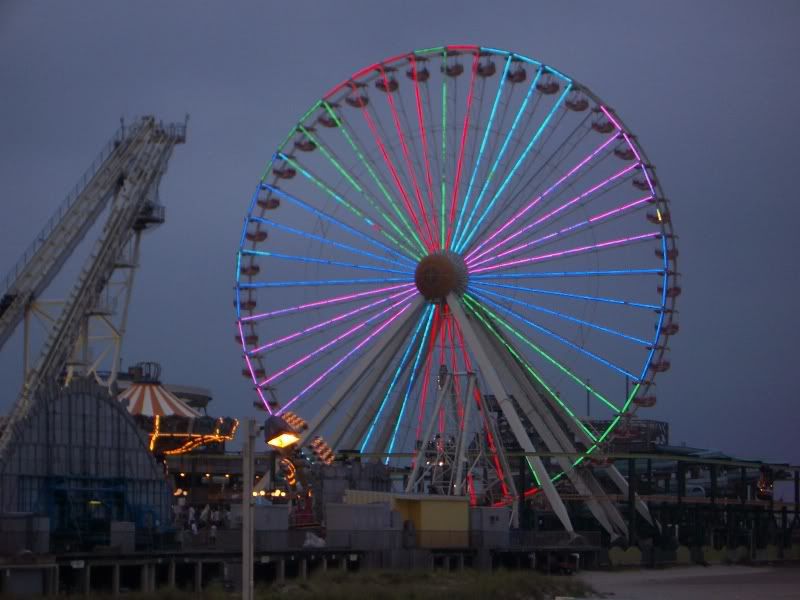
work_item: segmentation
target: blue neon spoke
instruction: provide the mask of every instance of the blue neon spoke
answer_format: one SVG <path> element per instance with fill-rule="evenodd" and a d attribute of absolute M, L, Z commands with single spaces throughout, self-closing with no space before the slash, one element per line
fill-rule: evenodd
<path fill-rule="evenodd" d="M 406 283 L 413 283 L 413 278 L 407 277 L 401 278 L 376 278 L 354 279 L 313 280 L 299 280 L 289 281 L 240 283 L 239 287 L 243 289 L 252 289 L 276 287 L 312 287 L 338 285 L 353 285 L 383 283 L 393 283 L 397 282 Z"/>
<path fill-rule="evenodd" d="M 467 191 L 461 206 L 452 239 L 457 240 L 465 210 L 471 196 L 474 182 L 480 165 L 496 112 L 502 93 L 512 59 L 511 55 L 508 55 L 498 89 L 494 101 L 478 154 L 468 186 Z"/>
<path fill-rule="evenodd" d="M 544 278 L 567 277 L 618 276 L 653 274 L 663 275 L 666 271 L 662 269 L 620 269 L 618 270 L 577 271 L 543 272 L 503 274 L 484 274 L 470 275 L 470 280 L 520 279 L 531 279 Z"/>
<path fill-rule="evenodd" d="M 459 242 L 458 252 L 463 251 L 478 231 L 481 225 L 506 187 L 541 135 L 557 110 L 565 100 L 572 86 L 571 82 L 565 86 L 564 91 L 551 108 L 549 112 L 517 161 L 498 189 L 478 220 L 465 238 Z"/>
<path fill-rule="evenodd" d="M 665 313 L 667 288 L 668 284 L 668 260 L 666 242 L 666 237 L 662 235 L 661 240 L 662 244 L 663 262 L 664 267 L 663 274 L 662 285 L 661 308 L 652 346 L 651 350 L 648 356 L 642 371 L 640 379 L 644 380 L 659 342 Z"/>
<path fill-rule="evenodd" d="M 267 190 L 311 213 L 335 225 L 370 244 L 383 250 L 401 259 L 408 260 L 410 257 L 382 243 L 320 210 L 276 187 L 262 183 L 261 186 Z"/>
<path fill-rule="evenodd" d="M 485 180 L 462 231 L 462 234 L 468 230 L 477 209 L 481 202 L 496 171 L 499 164 L 503 157 L 515 130 L 526 108 L 531 96 L 534 91 L 542 72 L 542 68 L 538 68 L 535 76 L 517 113 L 510 129 L 507 134 L 495 160 Z M 454 239 L 452 248 L 458 251 L 459 244 Z"/>
<path fill-rule="evenodd" d="M 500 310 L 522 322 L 530 327 L 543 333 L 569 347 L 574 349 L 592 359 L 619 373 L 628 377 L 635 382 L 639 382 L 640 378 L 628 371 L 593 353 L 548 329 L 531 321 L 517 312 L 499 304 L 484 296 L 476 290 L 472 289 L 472 294 L 483 302 Z"/>
<path fill-rule="evenodd" d="M 363 250 L 354 247 L 343 243 L 331 240 L 319 235 L 307 232 L 261 217 L 251 217 L 250 221 L 262 223 L 274 228 L 304 237 L 354 253 L 372 258 L 376 260 L 399 266 L 410 266 L 415 269 L 415 263 L 407 259 L 404 263 Z"/>
<path fill-rule="evenodd" d="M 322 264 L 330 266 L 337 266 L 355 269 L 375 271 L 388 273 L 414 275 L 414 271 L 403 271 L 381 267 L 362 265 L 341 261 L 292 255 L 269 251 L 262 251 L 246 249 L 241 251 L 242 255 L 247 255 L 276 258 L 284 260 L 317 264 Z"/>
<path fill-rule="evenodd" d="M 487 290 L 479 290 L 483 293 L 506 300 L 514 304 L 547 314 L 585 326 L 600 331 L 629 340 L 640 345 L 649 347 L 652 342 L 633 336 L 629 335 L 614 329 L 609 328 L 577 318 L 562 312 L 556 311 L 522 301 L 512 297 Z M 470 287 L 471 291 L 475 291 L 474 287 Z"/>
<path fill-rule="evenodd" d="M 404 369 L 407 361 L 426 316 L 433 305 L 430 305 L 421 315 L 415 329 L 392 379 L 388 389 L 383 398 L 379 407 L 378 411 L 371 422 L 366 435 L 360 447 L 360 452 L 364 452 L 373 433 L 376 425 L 379 420 L 387 402 L 392 393 L 394 388 L 401 373 Z"/>
<path fill-rule="evenodd" d="M 426 342 L 431 329 L 431 322 L 434 312 L 434 306 L 430 305 L 427 310 L 428 315 L 422 339 L 416 355 L 404 397 L 401 406 L 400 412 L 396 420 L 390 443 L 387 450 L 388 455 L 393 452 L 396 439 L 415 380 L 419 365 L 420 359 L 426 346 Z M 385 464 L 389 463 L 389 457 L 386 457 Z"/>
<path fill-rule="evenodd" d="M 582 300 L 628 306 L 658 311 L 661 310 L 662 306 L 651 304 L 641 303 L 612 298 L 592 296 L 579 294 L 534 288 L 529 288 L 506 284 L 489 283 L 481 281 L 472 281 L 470 285 L 475 285 L 503 289 L 507 289 L 536 294 L 559 296 L 573 299 Z"/>

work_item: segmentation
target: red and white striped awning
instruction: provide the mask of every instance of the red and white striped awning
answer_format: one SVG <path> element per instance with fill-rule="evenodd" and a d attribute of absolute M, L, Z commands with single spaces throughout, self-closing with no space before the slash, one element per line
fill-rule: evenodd
<path fill-rule="evenodd" d="M 200 413 L 157 383 L 134 383 L 118 395 L 119 401 L 127 401 L 127 407 L 129 412 L 134 415 L 157 416 L 177 415 L 187 417 L 200 417 Z"/>

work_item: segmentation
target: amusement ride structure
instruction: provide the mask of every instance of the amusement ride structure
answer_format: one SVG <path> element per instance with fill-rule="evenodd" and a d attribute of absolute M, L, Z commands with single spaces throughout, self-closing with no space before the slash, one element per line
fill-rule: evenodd
<path fill-rule="evenodd" d="M 158 188 L 175 145 L 185 142 L 186 123 L 165 124 L 148 115 L 119 129 L 77 185 L 6 277 L 0 290 L 0 348 L 5 344 L 20 323 L 24 326 L 23 384 L 15 404 L 0 433 L 0 475 L 28 416 L 33 413 L 42 394 L 56 385 L 68 385 L 74 377 L 92 378 L 110 390 L 117 378 L 122 340 L 125 332 L 135 271 L 138 266 L 141 233 L 164 222 L 164 208 L 158 197 Z M 104 216 L 105 221 L 92 250 L 69 295 L 63 301 L 44 300 L 42 296 L 95 224 Z M 30 361 L 32 317 L 36 317 L 44 324 L 45 338 L 37 361 Z"/>
<path fill-rule="evenodd" d="M 304 113 L 279 146 L 252 195 L 238 250 L 236 297 L 238 337 L 245 358 L 245 372 L 268 412 L 279 417 L 290 411 L 308 422 L 298 445 L 321 444 L 406 470 L 405 492 L 465 495 L 475 505 L 502 505 L 540 494 L 569 532 L 574 528 L 561 495 L 577 495 L 610 535 L 626 535 L 626 525 L 597 476 L 627 494 L 627 481 L 603 455 L 604 444 L 616 436 L 625 436 L 635 410 L 655 405 L 654 376 L 670 367 L 666 338 L 678 331 L 674 302 L 680 291 L 676 264 L 677 252 L 667 199 L 639 142 L 612 108 L 580 83 L 549 66 L 516 53 L 476 46 L 445 46 L 402 54 L 365 67 L 334 87 Z M 638 512 L 652 522 L 644 502 L 637 502 Z"/>

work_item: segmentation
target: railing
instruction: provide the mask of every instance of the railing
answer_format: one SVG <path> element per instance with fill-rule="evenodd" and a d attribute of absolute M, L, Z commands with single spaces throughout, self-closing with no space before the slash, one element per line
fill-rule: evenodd
<path fill-rule="evenodd" d="M 6 274 L 0 293 L 6 294 L 14 282 L 33 256 L 44 244 L 47 239 L 84 190 L 100 168 L 126 137 L 126 127 L 122 125 L 114 134 L 60 205 L 12 268 Z M 128 132 L 132 135 L 137 131 L 140 126 L 138 123 L 131 128 L 127 128 Z"/>

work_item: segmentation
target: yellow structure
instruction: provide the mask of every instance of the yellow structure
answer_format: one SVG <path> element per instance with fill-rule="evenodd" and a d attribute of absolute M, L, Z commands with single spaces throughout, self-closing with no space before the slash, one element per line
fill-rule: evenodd
<path fill-rule="evenodd" d="M 469 543 L 469 509 L 468 498 L 462 497 L 404 494 L 355 490 L 346 490 L 344 500 L 345 504 L 389 503 L 392 510 L 399 512 L 403 521 L 410 521 L 416 533 L 418 547 L 425 548 L 454 548 L 467 547 Z"/>

